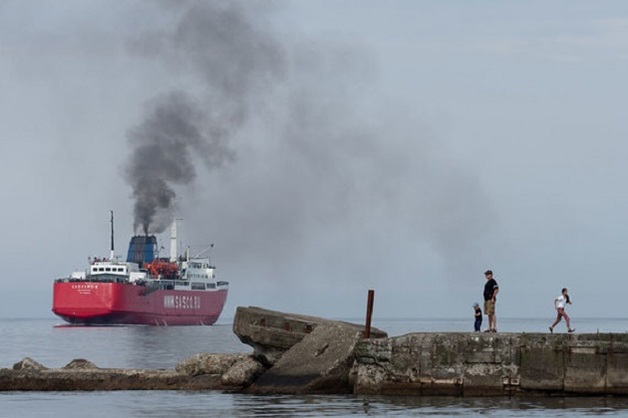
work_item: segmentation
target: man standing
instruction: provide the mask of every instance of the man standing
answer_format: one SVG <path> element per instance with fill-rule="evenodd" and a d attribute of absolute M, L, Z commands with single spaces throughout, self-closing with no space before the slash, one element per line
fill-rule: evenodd
<path fill-rule="evenodd" d="M 496 323 L 495 307 L 496 299 L 499 289 L 498 285 L 496 281 L 493 277 L 493 272 L 490 270 L 488 270 L 484 273 L 487 280 L 485 284 L 483 293 L 484 299 L 484 311 L 488 318 L 488 329 L 484 332 L 497 332 Z"/>

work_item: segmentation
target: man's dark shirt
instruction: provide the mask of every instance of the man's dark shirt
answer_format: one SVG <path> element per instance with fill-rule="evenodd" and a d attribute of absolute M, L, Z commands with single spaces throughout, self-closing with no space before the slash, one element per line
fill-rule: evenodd
<path fill-rule="evenodd" d="M 492 297 L 495 289 L 499 287 L 495 279 L 491 279 L 486 281 L 483 294 L 485 302 L 486 301 L 490 300 Z"/>

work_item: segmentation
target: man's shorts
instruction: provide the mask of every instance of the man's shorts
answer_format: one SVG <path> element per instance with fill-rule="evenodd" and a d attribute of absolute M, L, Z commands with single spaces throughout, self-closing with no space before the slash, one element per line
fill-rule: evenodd
<path fill-rule="evenodd" d="M 487 315 L 494 315 L 495 313 L 495 304 L 493 301 L 489 300 L 484 302 L 484 313 Z"/>

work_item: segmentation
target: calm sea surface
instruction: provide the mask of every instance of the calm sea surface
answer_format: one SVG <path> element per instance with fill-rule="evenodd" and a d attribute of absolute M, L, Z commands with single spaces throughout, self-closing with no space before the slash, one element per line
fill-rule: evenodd
<path fill-rule="evenodd" d="M 628 416 L 628 398 L 599 397 L 497 398 L 328 396 L 257 396 L 211 392 L 157 391 L 122 391 L 116 392 L 0 392 L 0 417 L 211 417 L 215 416 L 232 417 L 399 416 L 492 416 L 499 417 L 530 416 L 534 417 L 575 416 Z M 232 331 L 230 319 L 224 319 L 210 327 L 151 327 L 147 326 L 111 327 L 68 327 L 55 318 L 40 319 L 0 319 L 0 368 L 9 368 L 24 357 L 29 357 L 48 367 L 62 367 L 75 358 L 84 358 L 101 367 L 138 368 L 173 368 L 178 361 L 198 352 L 245 353 L 251 352 L 250 346 L 242 345 Z M 473 326 L 471 318 L 459 319 L 396 319 L 374 320 L 373 325 L 394 336 L 412 332 L 452 331 L 469 331 Z M 628 319 L 574 319 L 573 324 L 579 332 L 628 332 Z M 499 319 L 499 331 L 514 332 L 545 332 L 551 319 Z M 564 324 L 559 324 L 557 331 L 564 332 Z M 363 319 L 347 319 L 352 322 L 362 323 Z"/>

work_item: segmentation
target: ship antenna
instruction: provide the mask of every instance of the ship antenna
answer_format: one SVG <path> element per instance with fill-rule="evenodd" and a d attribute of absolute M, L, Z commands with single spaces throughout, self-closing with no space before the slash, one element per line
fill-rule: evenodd
<path fill-rule="evenodd" d="M 208 247 L 199 252 L 193 257 L 191 258 L 196 258 L 200 257 L 200 255 L 214 247 L 214 243 L 213 243 Z"/>
<path fill-rule="evenodd" d="M 111 215 L 111 221 L 110 219 L 111 225 L 111 243 L 110 260 L 113 260 L 114 256 L 114 224 L 113 211 L 110 211 Z"/>

